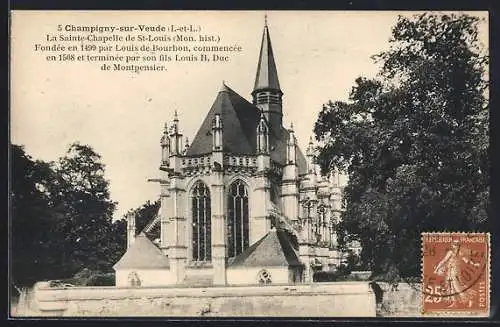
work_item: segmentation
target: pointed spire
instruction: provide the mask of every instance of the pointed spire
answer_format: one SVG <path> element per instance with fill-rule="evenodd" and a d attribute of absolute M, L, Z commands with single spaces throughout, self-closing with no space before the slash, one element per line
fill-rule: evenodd
<path fill-rule="evenodd" d="M 182 140 L 182 134 L 180 133 L 179 126 L 179 122 L 177 110 L 175 110 L 174 113 L 174 117 L 172 125 L 170 128 L 170 154 L 173 155 L 180 155 L 182 152 L 181 146 Z"/>
<path fill-rule="evenodd" d="M 293 124 L 291 124 L 289 130 L 288 128 L 289 136 L 287 144 L 287 164 L 290 164 L 295 165 L 296 163 L 296 138 L 294 134 L 293 128 Z"/>
<path fill-rule="evenodd" d="M 163 134 L 161 138 L 160 145 L 161 143 L 161 166 L 168 166 L 169 164 L 170 148 L 170 141 L 168 128 L 168 124 L 166 122 L 164 125 L 164 129 Z"/>
<path fill-rule="evenodd" d="M 279 83 L 275 61 L 273 52 L 271 42 L 269 31 L 267 23 L 267 14 L 265 17 L 265 22 L 260 51 L 258 66 L 257 71 L 254 88 L 254 92 L 258 90 L 267 89 L 278 90 L 281 92 Z"/>
<path fill-rule="evenodd" d="M 293 124 L 291 124 L 289 130 L 288 128 L 289 135 L 288 144 L 290 145 L 294 145 L 295 147 L 296 141 L 296 140 L 293 128 Z"/>
<path fill-rule="evenodd" d="M 162 137 L 160 142 L 162 146 L 168 146 L 169 144 L 169 136 L 168 125 L 166 122 L 164 125 L 164 129 Z"/>
<path fill-rule="evenodd" d="M 174 113 L 174 117 L 173 122 L 171 128 L 171 135 L 178 134 L 179 130 L 179 122 L 177 110 L 175 110 Z"/>
<path fill-rule="evenodd" d="M 315 159 L 315 152 L 313 140 L 312 136 L 311 135 L 308 146 L 306 150 L 308 172 L 314 174 L 316 174 Z"/>
<path fill-rule="evenodd" d="M 307 149 L 306 150 L 306 155 L 308 156 L 312 156 L 314 153 L 314 145 L 313 140 L 311 135 L 310 138 Z"/>

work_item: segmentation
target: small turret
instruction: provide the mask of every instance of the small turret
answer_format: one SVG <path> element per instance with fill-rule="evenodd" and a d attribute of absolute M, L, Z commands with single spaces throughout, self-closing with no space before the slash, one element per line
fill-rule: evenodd
<path fill-rule="evenodd" d="M 295 165 L 296 163 L 296 149 L 297 145 L 296 144 L 296 140 L 293 128 L 293 124 L 291 124 L 289 130 L 288 129 L 289 135 L 289 136 L 287 144 L 287 165 L 290 164 Z"/>
<path fill-rule="evenodd" d="M 297 148 L 296 139 L 294 133 L 293 126 L 292 123 L 288 130 L 289 138 L 288 136 L 286 155 L 286 164 L 283 169 L 282 184 L 282 195 L 283 213 L 293 224 L 297 224 L 299 217 L 299 182 L 298 169 L 296 155 Z"/>
<path fill-rule="evenodd" d="M 223 150 L 223 124 L 220 113 L 216 113 L 212 121 L 212 126 L 213 146 L 212 151 L 214 152 L 218 152 Z"/>
<path fill-rule="evenodd" d="M 171 156 L 177 156 L 181 154 L 182 150 L 181 151 L 182 145 L 181 146 L 182 140 L 182 135 L 179 131 L 179 121 L 177 113 L 177 111 L 174 112 L 174 116 L 173 125 L 171 126 L 170 137 L 170 146 Z"/>
<path fill-rule="evenodd" d="M 170 139 L 168 133 L 168 126 L 165 122 L 163 134 L 160 141 L 161 147 L 161 166 L 165 166 L 167 167 L 169 166 L 170 148 Z"/>
<path fill-rule="evenodd" d="M 263 112 L 261 110 L 261 115 L 259 123 L 257 127 L 257 153 L 261 154 L 262 153 L 268 154 L 269 152 L 269 129 Z"/>
<path fill-rule="evenodd" d="M 257 127 L 257 155 L 258 153 L 257 162 L 257 171 L 265 173 L 270 169 L 271 161 L 270 163 L 269 131 L 269 127 L 267 121 L 263 112 L 261 111 L 260 121 Z"/>
<path fill-rule="evenodd" d="M 314 146 L 313 141 L 311 136 L 310 139 L 308 146 L 306 150 L 307 164 L 307 170 L 308 174 L 316 174 L 316 170 L 314 154 Z"/>

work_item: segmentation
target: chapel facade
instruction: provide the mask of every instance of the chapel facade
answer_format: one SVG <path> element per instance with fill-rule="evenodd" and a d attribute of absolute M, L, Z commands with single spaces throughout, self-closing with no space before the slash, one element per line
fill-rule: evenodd
<path fill-rule="evenodd" d="M 338 250 L 335 228 L 340 216 L 342 186 L 338 175 L 322 176 L 318 174 L 312 138 L 305 153 L 298 147 L 293 127 L 285 128 L 282 118 L 286 115 L 267 21 L 263 33 L 254 86 L 250 102 L 223 83 L 201 126 L 190 144 L 182 138 L 181 125 L 176 113 L 170 126 L 166 124 L 161 138 L 160 189 L 161 205 L 158 215 L 136 236 L 134 217 L 128 217 L 128 250 L 115 266 L 117 286 L 180 285 L 220 285 L 289 284 L 311 282 L 315 270 L 334 270 L 340 263 L 342 253 Z M 159 230 L 159 242 L 154 242 L 146 235 L 155 228 Z"/>

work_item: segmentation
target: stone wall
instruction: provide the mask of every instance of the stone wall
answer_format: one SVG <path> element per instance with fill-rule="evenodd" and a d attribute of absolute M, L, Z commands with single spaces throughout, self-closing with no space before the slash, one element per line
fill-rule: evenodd
<path fill-rule="evenodd" d="M 141 286 L 156 286 L 171 285 L 175 283 L 175 279 L 174 277 L 168 268 L 164 269 L 117 269 L 115 275 L 115 285 L 118 287 L 126 287 L 131 285 L 129 279 L 131 273 L 135 273 L 141 282 Z"/>
<path fill-rule="evenodd" d="M 304 285 L 243 286 L 199 288 L 161 288 L 145 287 L 137 288 L 91 287 L 49 288 L 47 283 L 36 283 L 34 291 L 34 306 L 38 313 L 31 316 L 178 316 L 243 316 L 320 317 L 374 317 L 376 313 L 375 297 L 367 282 L 343 282 L 341 283 L 327 283 Z"/>
<path fill-rule="evenodd" d="M 377 283 L 380 287 L 382 291 L 381 300 L 377 305 L 377 315 L 385 317 L 417 317 L 421 316 L 420 311 L 420 291 L 421 285 L 417 283 L 409 284 L 401 281 L 395 288 L 393 285 L 386 283 Z"/>
<path fill-rule="evenodd" d="M 235 285 L 241 285 L 256 284 L 259 282 L 258 275 L 259 272 L 264 269 L 269 273 L 272 283 L 281 284 L 286 284 L 291 282 L 289 279 L 289 272 L 288 267 L 284 266 L 282 267 L 231 267 L 227 269 L 227 283 Z"/>

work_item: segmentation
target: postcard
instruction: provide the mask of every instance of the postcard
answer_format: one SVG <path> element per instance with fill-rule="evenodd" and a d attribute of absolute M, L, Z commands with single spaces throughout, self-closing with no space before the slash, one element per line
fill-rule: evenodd
<path fill-rule="evenodd" d="M 488 228 L 489 174 L 488 12 L 379 11 L 12 11 L 10 49 L 11 283 L 11 317 L 186 317 L 488 317 L 490 313 L 491 234 Z"/>

